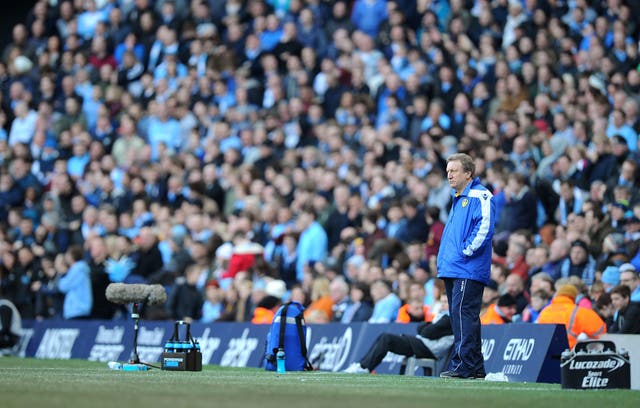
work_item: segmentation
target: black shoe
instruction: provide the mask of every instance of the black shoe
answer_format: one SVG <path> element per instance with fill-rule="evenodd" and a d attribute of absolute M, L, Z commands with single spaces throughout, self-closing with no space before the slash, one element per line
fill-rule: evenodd
<path fill-rule="evenodd" d="M 483 372 L 479 372 L 475 373 L 474 377 L 475 379 L 479 379 L 484 380 L 486 376 L 486 374 L 483 370 Z"/>
<path fill-rule="evenodd" d="M 440 378 L 462 379 L 474 379 L 476 378 L 475 374 L 474 376 L 465 376 L 458 372 L 454 371 L 445 371 L 441 373 L 440 374 Z"/>

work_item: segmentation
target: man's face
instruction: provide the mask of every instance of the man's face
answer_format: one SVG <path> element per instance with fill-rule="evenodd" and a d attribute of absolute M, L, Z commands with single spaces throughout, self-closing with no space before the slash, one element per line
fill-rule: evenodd
<path fill-rule="evenodd" d="M 442 310 L 447 310 L 449 309 L 449 305 L 448 300 L 446 293 L 445 293 L 441 295 L 440 300 Z"/>
<path fill-rule="evenodd" d="M 516 275 L 509 275 L 506 280 L 505 282 L 505 286 L 506 292 L 510 294 L 515 297 L 516 297 L 521 293 L 523 289 L 522 287 L 522 283 Z"/>
<path fill-rule="evenodd" d="M 301 212 L 298 216 L 296 220 L 296 225 L 299 231 L 303 231 L 304 230 L 312 223 L 313 219 L 313 217 L 309 214 L 305 212 Z"/>
<path fill-rule="evenodd" d="M 488 287 L 485 287 L 483 292 L 482 303 L 485 304 L 489 304 L 493 302 L 498 296 L 498 292 L 495 290 Z"/>
<path fill-rule="evenodd" d="M 407 250 L 407 253 L 410 259 L 415 262 L 419 261 L 421 258 L 423 253 L 421 245 L 417 244 L 410 244 Z"/>
<path fill-rule="evenodd" d="M 376 302 L 381 299 L 385 297 L 387 294 L 387 290 L 385 290 L 384 285 L 385 284 L 377 282 L 371 285 L 370 292 L 371 298 Z"/>
<path fill-rule="evenodd" d="M 632 292 L 637 288 L 639 283 L 638 278 L 634 272 L 630 271 L 625 271 L 620 273 L 620 284 L 627 285 L 625 286 L 629 287 Z"/>
<path fill-rule="evenodd" d="M 424 314 L 423 302 L 417 299 L 414 299 L 409 302 L 409 312 L 414 316 L 423 316 Z"/>
<path fill-rule="evenodd" d="M 539 296 L 535 296 L 531 298 L 531 305 L 533 309 L 539 311 L 546 305 L 547 301 Z"/>
<path fill-rule="evenodd" d="M 621 170 L 621 175 L 624 180 L 633 180 L 635 177 L 635 172 L 636 170 L 634 165 L 629 162 L 625 161 L 622 165 Z"/>
<path fill-rule="evenodd" d="M 570 253 L 571 262 L 575 265 L 579 265 L 583 264 L 586 260 L 587 258 L 587 254 L 585 250 L 581 247 L 577 246 L 575 246 L 571 248 Z"/>
<path fill-rule="evenodd" d="M 623 296 L 617 293 L 613 293 L 612 292 L 611 297 L 612 304 L 615 310 L 619 310 L 623 309 L 627 306 L 629 302 L 629 298 Z"/>
<path fill-rule="evenodd" d="M 447 164 L 447 176 L 450 186 L 459 193 L 463 190 L 471 179 L 471 173 L 463 171 L 462 163 L 459 161 L 452 161 Z"/>
<path fill-rule="evenodd" d="M 531 283 L 530 293 L 533 293 L 539 290 L 543 290 L 547 292 L 548 293 L 553 293 L 552 284 L 552 283 L 546 280 L 542 279 L 533 279 L 532 278 Z"/>
<path fill-rule="evenodd" d="M 526 261 L 528 265 L 533 266 L 540 267 L 544 265 L 548 260 L 547 253 L 544 248 L 532 248 L 527 250 L 526 257 Z"/>
<path fill-rule="evenodd" d="M 409 289 L 410 293 L 409 298 L 413 300 L 417 300 L 421 302 L 423 302 L 425 296 L 425 292 L 423 286 L 419 284 L 412 284 Z"/>
<path fill-rule="evenodd" d="M 335 303 L 337 303 L 344 299 L 347 294 L 348 293 L 345 293 L 341 287 L 336 284 L 334 284 L 330 286 L 330 296 L 334 302 Z"/>

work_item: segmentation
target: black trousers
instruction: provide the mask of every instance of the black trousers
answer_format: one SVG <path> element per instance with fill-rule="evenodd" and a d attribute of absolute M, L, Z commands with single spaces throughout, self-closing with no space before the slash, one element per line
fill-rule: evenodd
<path fill-rule="evenodd" d="M 410 335 L 399 335 L 387 333 L 382 333 L 377 339 L 360 362 L 361 366 L 371 371 L 381 363 L 387 353 L 390 352 L 400 355 L 407 356 L 414 356 L 418 358 L 436 358 L 433 354 L 424 344 L 421 340 L 414 336 Z"/>
<path fill-rule="evenodd" d="M 445 278 L 444 280 L 450 307 L 450 316 L 454 337 L 454 349 L 448 369 L 456 372 L 465 377 L 485 374 L 484 361 L 482 353 L 481 325 L 479 317 L 484 283 L 469 279 L 463 279 Z"/>

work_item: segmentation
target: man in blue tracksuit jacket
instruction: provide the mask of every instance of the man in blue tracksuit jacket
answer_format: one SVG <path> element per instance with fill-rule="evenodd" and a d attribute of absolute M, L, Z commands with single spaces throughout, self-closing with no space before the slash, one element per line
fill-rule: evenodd
<path fill-rule="evenodd" d="M 454 350 L 448 370 L 440 374 L 442 378 L 484 378 L 485 374 L 481 349 L 481 328 L 479 316 L 484 286 L 489 283 L 492 252 L 492 241 L 495 219 L 495 205 L 492 194 L 483 186 L 475 175 L 475 162 L 469 155 L 459 153 L 451 156 L 447 161 L 447 175 L 449 183 L 452 188 L 453 203 L 443 234 L 437 259 L 438 277 L 444 280 L 450 307 L 450 315 L 454 336 Z"/>

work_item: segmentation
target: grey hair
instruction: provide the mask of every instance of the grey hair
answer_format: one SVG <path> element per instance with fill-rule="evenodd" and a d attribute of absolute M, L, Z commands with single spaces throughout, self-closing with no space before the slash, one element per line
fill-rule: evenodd
<path fill-rule="evenodd" d="M 470 172 L 472 179 L 475 175 L 476 168 L 474 159 L 466 153 L 457 153 L 450 156 L 447 160 L 447 164 L 454 161 L 460 162 L 462 166 L 463 172 Z"/>

